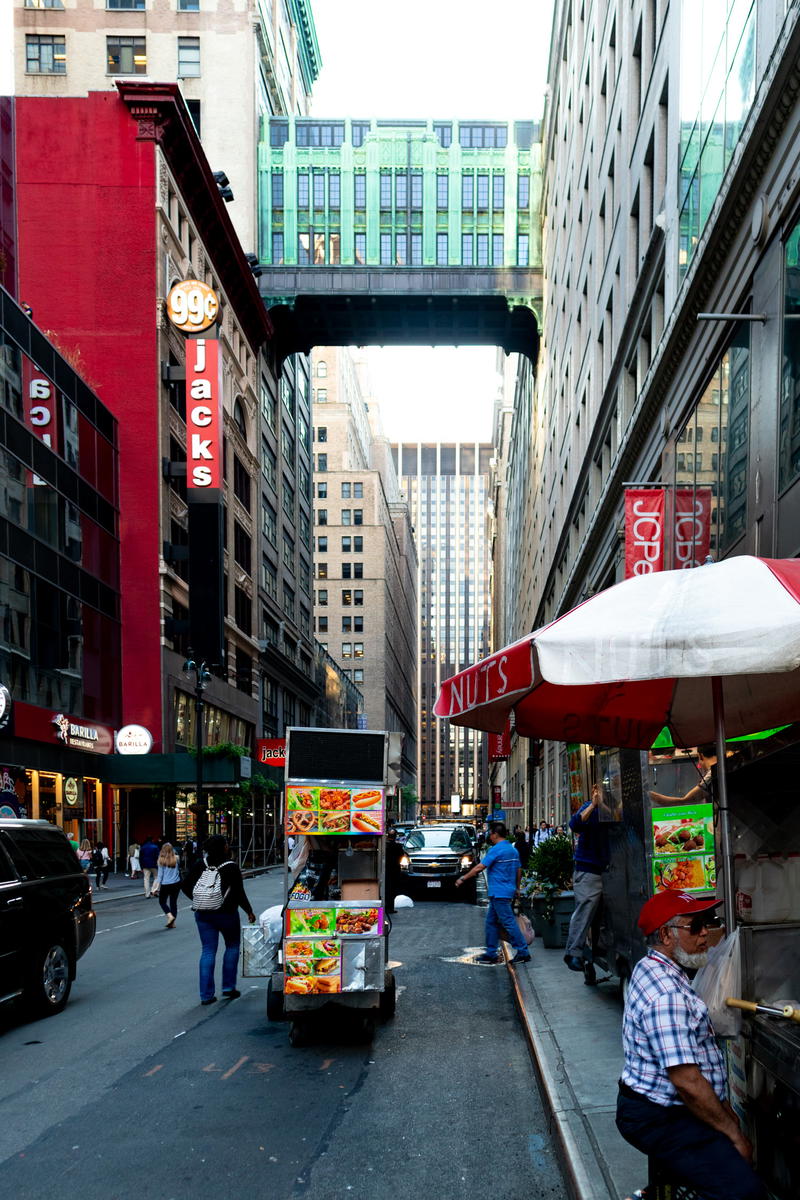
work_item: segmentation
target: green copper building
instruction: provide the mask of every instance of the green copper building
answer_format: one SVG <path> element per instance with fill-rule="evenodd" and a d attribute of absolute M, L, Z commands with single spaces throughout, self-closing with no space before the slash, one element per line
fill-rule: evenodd
<path fill-rule="evenodd" d="M 402 267 L 539 268 L 542 262 L 539 217 L 541 174 L 539 131 L 534 121 L 502 122 L 414 120 L 329 120 L 283 116 L 264 119 L 259 150 L 259 259 L 266 266 Z"/>

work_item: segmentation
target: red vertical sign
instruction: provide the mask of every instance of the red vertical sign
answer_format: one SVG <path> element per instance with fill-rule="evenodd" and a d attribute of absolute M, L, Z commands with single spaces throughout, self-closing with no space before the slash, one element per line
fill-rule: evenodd
<path fill-rule="evenodd" d="M 625 578 L 664 570 L 665 492 L 663 488 L 652 488 L 642 489 L 628 488 L 625 494 Z"/>
<path fill-rule="evenodd" d="M 502 733 L 498 734 L 491 733 L 488 735 L 489 739 L 489 761 L 492 762 L 504 760 L 509 758 L 511 753 L 511 747 L 510 728 L 508 723 Z"/>
<path fill-rule="evenodd" d="M 677 488 L 675 496 L 674 558 L 674 568 L 679 569 L 690 568 L 702 565 L 706 560 L 710 552 L 711 538 L 711 516 L 712 492 L 710 486 L 696 488 Z"/>
<path fill-rule="evenodd" d="M 58 445 L 56 386 L 23 354 L 22 359 L 22 378 L 24 405 L 24 417 L 26 426 L 46 445 L 57 451 Z M 35 474 L 28 473 L 28 484 L 42 485 L 46 482 Z"/>
<path fill-rule="evenodd" d="M 222 488 L 222 415 L 221 358 L 218 339 L 199 338 L 186 341 L 187 438 L 187 488 L 206 491 Z"/>

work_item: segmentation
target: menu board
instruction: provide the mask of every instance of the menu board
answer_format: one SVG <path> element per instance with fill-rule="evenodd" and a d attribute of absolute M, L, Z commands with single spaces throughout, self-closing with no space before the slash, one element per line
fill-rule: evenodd
<path fill-rule="evenodd" d="M 284 992 L 288 994 L 306 995 L 315 994 L 333 994 L 341 992 L 341 941 L 336 938 L 291 937 L 284 940 Z"/>
<path fill-rule="evenodd" d="M 286 834 L 340 835 L 353 833 L 368 834 L 383 834 L 385 815 L 385 793 L 383 788 L 307 786 L 288 785 L 286 795 Z"/>
<path fill-rule="evenodd" d="M 652 809 L 653 857 L 653 891 L 676 890 L 691 892 L 702 892 L 715 889 L 716 871 L 714 849 L 713 807 L 710 803 Z"/>
<path fill-rule="evenodd" d="M 294 935 L 306 935 L 312 937 L 329 934 L 339 937 L 356 936 L 380 936 L 383 932 L 383 908 L 370 902 L 353 902 L 345 904 L 323 905 L 316 907 L 291 907 L 286 909 L 286 945 Z"/>

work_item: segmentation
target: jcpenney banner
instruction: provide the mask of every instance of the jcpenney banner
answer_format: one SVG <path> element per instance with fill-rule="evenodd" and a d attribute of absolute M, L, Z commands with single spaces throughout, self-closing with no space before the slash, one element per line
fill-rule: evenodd
<path fill-rule="evenodd" d="M 625 493 L 625 578 L 660 571 L 664 568 L 665 493 L 664 488 L 650 488 L 644 489 L 628 488 Z"/>
<path fill-rule="evenodd" d="M 710 553 L 712 492 L 710 486 L 697 488 L 677 488 L 675 496 L 674 548 L 674 567 L 678 569 L 689 568 L 702 565 Z"/>
<path fill-rule="evenodd" d="M 510 728 L 508 723 L 502 733 L 498 734 L 491 733 L 488 735 L 489 743 L 488 747 L 489 751 L 489 761 L 492 762 L 505 760 L 509 758 L 511 753 L 511 745 Z"/>
<path fill-rule="evenodd" d="M 191 489 L 213 490 L 222 486 L 222 408 L 221 361 L 219 341 L 212 338 L 187 339 L 186 349 L 187 429 L 189 443 L 187 447 L 187 487 Z"/>

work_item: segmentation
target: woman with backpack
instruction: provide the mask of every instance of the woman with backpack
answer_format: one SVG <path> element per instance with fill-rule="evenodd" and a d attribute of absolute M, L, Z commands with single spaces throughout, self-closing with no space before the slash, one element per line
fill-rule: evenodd
<path fill-rule="evenodd" d="M 104 854 L 104 843 L 97 841 L 91 855 L 91 869 L 95 874 L 95 878 L 97 890 L 108 890 L 107 885 L 105 882 L 108 876 L 108 856 L 106 851 Z"/>
<path fill-rule="evenodd" d="M 238 866 L 230 857 L 230 848 L 226 837 L 215 835 L 208 838 L 204 845 L 205 862 L 201 860 L 194 864 L 181 886 L 181 890 L 191 899 L 202 947 L 199 966 L 199 981 L 201 1005 L 210 1005 L 216 1001 L 214 974 L 219 937 L 222 933 L 225 945 L 222 968 L 222 998 L 235 999 L 241 995 L 236 986 L 240 946 L 240 928 L 239 907 L 245 911 L 251 924 L 255 923 L 256 917 L 244 890 L 242 874 Z"/>
<path fill-rule="evenodd" d="M 164 842 L 161 848 L 158 859 L 158 894 L 159 902 L 163 912 L 167 916 L 166 929 L 174 928 L 177 916 L 177 901 L 181 885 L 181 875 L 177 856 L 172 845 L 168 842 Z"/>

